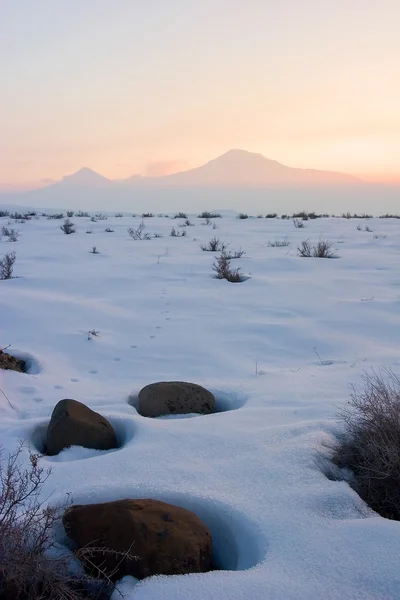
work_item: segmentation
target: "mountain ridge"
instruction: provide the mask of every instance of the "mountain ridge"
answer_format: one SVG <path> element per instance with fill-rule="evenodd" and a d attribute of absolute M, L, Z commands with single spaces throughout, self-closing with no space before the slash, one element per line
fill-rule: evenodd
<path fill-rule="evenodd" d="M 238 149 L 232 149 L 219 156 L 197 167 L 184 171 L 156 177 L 144 176 L 136 173 L 127 178 L 114 180 L 108 178 L 87 167 L 83 167 L 74 173 L 65 176 L 60 180 L 40 189 L 45 190 L 56 190 L 68 187 L 97 188 L 105 188 L 155 186 L 183 186 L 228 187 L 243 186 L 254 187 L 310 185 L 360 184 L 365 182 L 353 176 L 333 171 L 289 167 L 275 160 L 269 159 L 260 154 Z M 38 190 L 30 190 L 20 193 L 27 194 Z"/>

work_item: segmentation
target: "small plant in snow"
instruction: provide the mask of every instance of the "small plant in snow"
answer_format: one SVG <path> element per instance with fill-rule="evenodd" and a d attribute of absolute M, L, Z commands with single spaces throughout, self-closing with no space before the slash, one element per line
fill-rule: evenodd
<path fill-rule="evenodd" d="M 333 258 L 336 256 L 336 252 L 332 248 L 332 243 L 324 240 L 320 240 L 315 246 L 311 245 L 310 240 L 306 240 L 302 242 L 300 247 L 298 247 L 298 252 L 299 256 L 303 257 L 326 258 Z"/>
<path fill-rule="evenodd" d="M 210 241 L 206 244 L 204 244 L 200 246 L 203 251 L 207 251 L 214 252 L 219 251 L 223 252 L 225 251 L 227 246 L 216 237 L 214 237 L 210 239 Z"/>
<path fill-rule="evenodd" d="M 55 213 L 53 214 L 49 214 L 47 218 L 50 220 L 60 220 L 64 218 L 64 214 L 62 213 Z"/>
<path fill-rule="evenodd" d="M 115 216 L 116 218 L 120 218 L 123 217 L 123 213 L 116 213 Z"/>
<path fill-rule="evenodd" d="M 14 265 L 16 258 L 15 252 L 6 253 L 2 259 L 0 259 L 0 280 L 6 280 L 12 278 Z"/>
<path fill-rule="evenodd" d="M 110 232 L 114 232 L 114 230 L 108 227 L 105 229 L 105 232 L 112 233 Z"/>
<path fill-rule="evenodd" d="M 226 257 L 230 260 L 237 259 L 242 257 L 245 255 L 245 251 L 241 249 L 237 250 L 239 251 L 228 252 L 228 251 L 224 249 L 223 251 Z"/>
<path fill-rule="evenodd" d="M 293 218 L 293 223 L 295 228 L 304 228 L 305 226 L 303 220 L 301 220 L 297 218 Z"/>
<path fill-rule="evenodd" d="M 216 260 L 213 265 L 213 269 L 215 273 L 215 277 L 218 279 L 225 279 L 230 282 L 234 283 L 242 281 L 242 276 L 240 268 L 232 268 L 230 264 L 230 260 L 226 254 L 223 251 L 220 256 Z"/>
<path fill-rule="evenodd" d="M 174 227 L 172 227 L 170 234 L 171 237 L 186 237 L 187 235 L 187 231 L 185 230 L 180 231 L 178 230 Z"/>
<path fill-rule="evenodd" d="M 92 234 L 92 230 L 88 230 L 87 229 L 86 234 Z"/>
<path fill-rule="evenodd" d="M 89 331 L 88 332 L 88 340 L 92 340 L 95 337 L 99 337 L 100 333 L 100 332 L 94 329 L 93 329 Z"/>
<path fill-rule="evenodd" d="M 72 218 L 74 215 L 74 211 L 67 211 L 67 213 L 66 213 L 68 218 Z"/>
<path fill-rule="evenodd" d="M 64 220 L 64 224 L 60 226 L 60 229 L 67 235 L 72 234 L 76 232 L 75 225 L 71 222 L 69 218 L 67 218 Z"/>
<path fill-rule="evenodd" d="M 107 220 L 108 218 L 107 216 L 102 213 L 96 213 L 95 215 L 95 219 L 98 221 Z"/>
<path fill-rule="evenodd" d="M 362 226 L 361 225 L 357 225 L 357 229 L 358 231 L 362 231 Z"/>
<path fill-rule="evenodd" d="M 90 252 L 90 253 L 95 254 L 99 254 L 99 252 L 96 246 L 93 246 L 91 251 Z"/>
<path fill-rule="evenodd" d="M 89 213 L 81 211 L 79 211 L 75 213 L 75 217 L 79 217 L 80 218 L 85 217 L 89 217 Z"/>
<path fill-rule="evenodd" d="M 7 237 L 9 242 L 14 242 L 18 241 L 18 240 L 20 233 L 18 230 L 12 228 L 8 229 L 10 228 L 4 226 L 1 231 L 1 235 Z"/>
<path fill-rule="evenodd" d="M 162 235 L 164 234 L 158 233 L 157 232 L 153 234 L 153 238 L 157 239 L 165 237 Z"/>
<path fill-rule="evenodd" d="M 286 247 L 290 245 L 288 238 L 285 238 L 281 240 L 277 240 L 268 242 L 268 246 L 271 247 Z"/>
<path fill-rule="evenodd" d="M 332 249 L 332 243 L 329 241 L 325 240 L 321 240 L 315 245 L 313 250 L 314 252 L 314 257 L 319 258 L 333 258 L 336 256 L 336 252 Z"/>
<path fill-rule="evenodd" d="M 174 215 L 174 219 L 178 219 L 178 218 L 182 219 L 186 219 L 188 218 L 186 213 L 180 212 L 178 212 L 178 213 Z"/>
<path fill-rule="evenodd" d="M 154 217 L 154 214 L 152 213 L 143 213 L 142 216 L 142 218 L 150 218 Z"/>
<path fill-rule="evenodd" d="M 142 221 L 136 229 L 132 228 L 128 228 L 127 231 L 130 236 L 135 240 L 147 240 L 151 239 L 151 238 L 150 234 L 146 233 L 145 230 L 145 225 L 143 221 Z"/>
<path fill-rule="evenodd" d="M 207 219 L 217 218 L 221 218 L 221 216 L 219 213 L 204 211 L 198 215 L 198 218 Z"/>
<path fill-rule="evenodd" d="M 239 213 L 237 217 L 238 219 L 243 220 L 248 218 L 248 214 L 244 213 Z"/>
<path fill-rule="evenodd" d="M 14 229 L 10 229 L 8 240 L 10 242 L 17 242 L 20 234 L 20 232 Z"/>
<path fill-rule="evenodd" d="M 365 229 L 366 232 L 368 232 L 372 233 L 374 231 L 368 226 L 366 226 Z"/>
<path fill-rule="evenodd" d="M 276 218 L 277 217 L 277 213 L 268 213 L 265 217 L 265 218 L 270 219 Z"/>

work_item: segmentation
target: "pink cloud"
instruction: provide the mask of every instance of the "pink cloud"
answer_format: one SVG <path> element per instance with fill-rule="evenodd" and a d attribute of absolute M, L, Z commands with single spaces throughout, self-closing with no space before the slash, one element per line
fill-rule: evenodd
<path fill-rule="evenodd" d="M 148 163 L 145 167 L 144 172 L 145 176 L 150 177 L 158 177 L 167 175 L 179 172 L 188 168 L 186 161 L 180 160 L 166 160 L 164 161 L 157 161 Z"/>

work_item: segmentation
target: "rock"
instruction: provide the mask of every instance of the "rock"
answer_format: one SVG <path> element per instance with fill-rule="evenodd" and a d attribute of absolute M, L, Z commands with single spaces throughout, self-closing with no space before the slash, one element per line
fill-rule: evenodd
<path fill-rule="evenodd" d="M 1 350 L 0 351 L 0 368 L 6 370 L 13 370 L 19 372 L 26 372 L 26 366 L 24 361 L 13 356 Z"/>
<path fill-rule="evenodd" d="M 151 499 L 125 499 L 101 504 L 83 505 L 75 505 L 66 510 L 63 517 L 63 525 L 68 536 L 77 543 L 79 548 L 90 546 L 105 548 L 112 553 L 92 553 L 90 560 L 114 581 L 128 575 L 141 579 L 153 575 L 162 574 L 167 575 L 206 572 L 212 569 L 212 539 L 209 530 L 195 514 L 183 508 Z M 113 556 L 112 551 L 120 553 L 129 553 L 129 557 L 121 558 L 120 554 Z M 90 572 L 90 565 L 85 564 L 84 555 L 82 561 L 86 569 Z"/>
<path fill-rule="evenodd" d="M 216 408 L 215 396 L 211 392 L 199 385 L 185 382 L 172 381 L 170 382 L 160 382 L 151 384 L 144 387 L 139 394 L 138 412 L 143 416 L 148 417 L 157 417 L 162 415 L 177 414 L 187 414 L 191 413 L 208 414 L 215 412 Z"/>
<path fill-rule="evenodd" d="M 82 447 L 102 450 L 109 450 L 117 447 L 117 439 L 113 428 L 109 421 L 96 412 L 90 409 L 83 403 L 70 399 L 62 399 L 54 408 L 47 431 L 46 448 L 47 455 L 55 455 L 65 448 L 72 446 L 84 446 Z"/>

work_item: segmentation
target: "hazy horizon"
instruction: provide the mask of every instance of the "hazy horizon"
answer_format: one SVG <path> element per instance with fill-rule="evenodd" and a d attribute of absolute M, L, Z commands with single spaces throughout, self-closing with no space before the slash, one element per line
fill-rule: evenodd
<path fill-rule="evenodd" d="M 220 0 L 198 4 L 190 0 L 150 1 L 144 5 L 121 0 L 111 3 L 104 0 L 73 0 L 64 4 L 43 0 L 39 3 L 0 1 L 0 72 L 2 84 L 2 105 L 0 113 L 0 189 L 24 189 L 57 180 L 86 166 L 111 179 L 125 178 L 137 173 L 155 177 L 196 167 L 232 148 L 243 148 L 290 166 L 348 173 L 369 181 L 400 182 L 400 81 L 398 77 L 400 4 L 394 0 L 383 0 L 379 3 L 341 0 L 322 4 L 317 0 L 289 0 L 283 5 L 254 0 L 248 5 Z"/>

